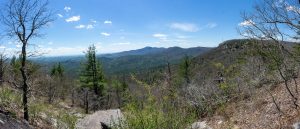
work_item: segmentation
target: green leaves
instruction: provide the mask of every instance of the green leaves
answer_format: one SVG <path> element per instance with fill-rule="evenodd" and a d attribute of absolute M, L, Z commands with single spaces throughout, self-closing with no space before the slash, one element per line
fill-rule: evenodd
<path fill-rule="evenodd" d="M 102 67 L 100 62 L 96 57 L 96 49 L 94 45 L 91 45 L 86 52 L 86 61 L 82 63 L 82 68 L 80 72 L 80 76 L 79 80 L 80 80 L 81 87 L 86 87 L 90 89 L 94 89 L 95 93 L 98 95 L 103 95 L 104 91 L 104 85 L 105 87 L 104 78 Z"/>

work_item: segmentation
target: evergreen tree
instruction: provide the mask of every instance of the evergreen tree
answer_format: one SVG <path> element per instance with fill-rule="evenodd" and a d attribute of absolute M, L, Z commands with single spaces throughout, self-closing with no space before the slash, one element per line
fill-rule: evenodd
<path fill-rule="evenodd" d="M 96 49 L 94 45 L 91 45 L 88 49 L 86 53 L 86 60 L 83 64 L 82 63 L 83 67 L 80 74 L 80 83 L 81 87 L 85 89 L 85 104 L 86 112 L 88 112 L 88 106 L 89 108 L 88 101 L 88 90 L 93 90 L 93 91 L 98 98 L 103 98 L 104 96 L 104 77 L 102 69 L 102 67 L 99 60 L 97 60 L 96 55 Z"/>
<path fill-rule="evenodd" d="M 186 84 L 189 84 L 190 82 L 190 73 L 191 73 L 190 69 L 191 61 L 190 57 L 189 57 L 186 55 L 182 61 L 180 65 L 180 73 L 182 77 L 183 77 Z"/>
<path fill-rule="evenodd" d="M 56 96 L 60 96 L 63 100 L 65 97 L 65 93 L 66 95 L 67 88 L 64 82 L 65 78 L 64 77 L 64 68 L 61 64 L 61 63 L 56 64 L 58 65 L 54 64 L 50 71 L 51 80 L 52 80 L 49 85 L 48 90 L 48 102 L 51 103 L 53 103 L 52 102 Z"/>

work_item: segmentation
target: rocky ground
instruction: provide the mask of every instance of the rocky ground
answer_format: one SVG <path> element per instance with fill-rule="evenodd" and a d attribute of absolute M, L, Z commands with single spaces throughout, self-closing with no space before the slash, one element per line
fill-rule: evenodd
<path fill-rule="evenodd" d="M 0 129 L 33 129 L 27 122 L 18 120 L 14 118 L 10 115 L 5 112 L 4 112 L 0 110 Z"/>
<path fill-rule="evenodd" d="M 263 87 L 258 90 L 251 98 L 231 102 L 223 109 L 216 112 L 212 117 L 208 117 L 199 121 L 203 123 L 207 124 L 207 127 L 215 129 L 222 129 L 226 128 L 237 129 L 294 129 L 300 129 L 300 124 L 297 122 L 300 122 L 300 109 L 298 108 L 296 109 L 294 105 L 290 95 L 287 90 L 283 83 L 271 87 L 274 87 L 270 92 L 273 96 L 281 111 L 280 113 L 275 105 L 271 96 Z M 293 91 L 297 91 L 294 89 L 296 88 L 294 83 L 290 82 L 289 86 Z M 298 104 L 300 104 L 300 93 L 293 92 L 298 98 Z M 199 129 L 206 129 L 204 128 L 196 128 Z M 298 78 L 298 85 L 300 81 Z"/>
<path fill-rule="evenodd" d="M 112 127 L 114 124 L 118 124 L 121 119 L 123 119 L 123 114 L 122 114 L 120 109 L 113 109 L 109 110 L 104 110 L 98 111 L 92 114 L 86 116 L 82 119 L 81 119 L 77 122 L 76 127 L 78 129 L 104 129 L 108 127 Z"/>

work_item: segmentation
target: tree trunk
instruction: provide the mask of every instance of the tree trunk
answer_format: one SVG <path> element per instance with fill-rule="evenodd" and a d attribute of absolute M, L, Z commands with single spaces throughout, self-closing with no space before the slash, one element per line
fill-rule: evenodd
<path fill-rule="evenodd" d="M 20 70 L 22 75 L 23 83 L 22 81 L 23 85 L 22 87 L 23 93 L 23 101 L 24 119 L 28 121 L 29 121 L 29 117 L 28 104 L 28 86 L 27 81 L 28 77 L 27 79 L 26 68 L 26 43 L 23 42 L 22 50 L 21 55 L 21 66 Z"/>
<path fill-rule="evenodd" d="M 89 111 L 89 107 L 88 96 L 88 91 L 89 90 L 85 89 L 85 112 L 87 115 Z"/>
<path fill-rule="evenodd" d="M 4 55 L 0 55 L 0 87 L 4 81 Z"/>

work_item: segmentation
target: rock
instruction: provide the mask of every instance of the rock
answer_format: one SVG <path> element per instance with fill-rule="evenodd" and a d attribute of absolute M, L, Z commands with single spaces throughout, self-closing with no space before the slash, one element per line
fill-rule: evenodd
<path fill-rule="evenodd" d="M 300 129 L 300 123 L 298 122 L 293 125 L 294 129 Z"/>
<path fill-rule="evenodd" d="M 189 129 L 213 129 L 207 125 L 206 122 L 207 121 L 203 121 L 201 122 L 197 122 L 193 123 Z"/>
<path fill-rule="evenodd" d="M 104 110 L 98 111 L 90 115 L 88 115 L 82 119 L 81 119 L 77 122 L 76 127 L 78 129 L 103 129 L 108 128 L 115 124 L 119 124 L 120 120 L 124 119 L 123 118 L 123 114 L 122 114 L 120 109 L 114 109 L 110 110 Z"/>
<path fill-rule="evenodd" d="M 234 125 L 232 129 L 241 129 L 239 126 L 235 125 Z"/>
<path fill-rule="evenodd" d="M 219 125 L 223 123 L 222 119 L 221 121 L 220 119 L 218 122 Z"/>
<path fill-rule="evenodd" d="M 29 122 L 18 120 L 8 115 L 7 115 L 0 113 L 0 129 L 33 129 L 33 127 L 32 127 L 27 123 Z"/>

